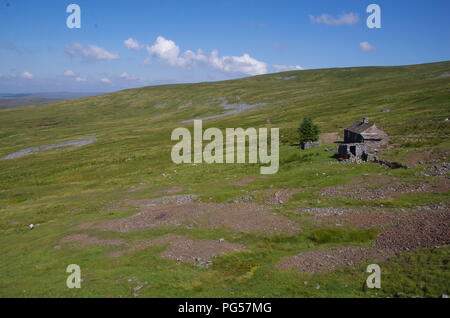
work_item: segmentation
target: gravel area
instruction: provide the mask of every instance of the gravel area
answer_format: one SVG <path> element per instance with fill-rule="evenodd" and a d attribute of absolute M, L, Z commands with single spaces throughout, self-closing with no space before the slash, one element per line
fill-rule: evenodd
<path fill-rule="evenodd" d="M 187 229 L 199 228 L 208 229 L 214 229 L 218 228 L 238 232 L 259 232 L 267 234 L 282 233 L 295 233 L 299 230 L 297 223 L 281 216 L 271 213 L 269 208 L 252 203 L 232 203 L 226 204 L 204 203 L 185 203 L 177 205 L 148 205 L 140 208 L 140 212 L 128 217 L 104 221 L 99 223 L 94 224 L 90 223 L 78 225 L 77 228 L 107 230 L 105 231 L 128 232 L 167 226 L 172 227 L 183 227 Z"/>
<path fill-rule="evenodd" d="M 331 248 L 308 251 L 292 256 L 286 257 L 280 262 L 279 267 L 281 269 L 295 269 L 304 273 L 323 273 L 330 272 L 338 268 L 348 266 L 354 266 L 366 260 L 382 261 L 396 254 L 392 250 L 386 249 L 365 248 L 359 247 L 339 247 L 337 248 Z"/>
<path fill-rule="evenodd" d="M 377 200 L 390 199 L 398 195 L 418 193 L 425 193 L 447 191 L 450 189 L 450 182 L 443 182 L 434 184 L 426 183 L 395 183 L 375 188 L 370 188 L 359 185 L 348 185 L 325 188 L 320 194 L 325 197 L 344 196 L 350 199 L 365 200 Z"/>
<path fill-rule="evenodd" d="M 374 245 L 375 247 L 384 248 L 389 248 L 395 250 L 406 250 L 445 245 L 450 244 L 450 210 L 437 210 L 433 211 L 423 212 L 405 218 L 404 221 L 386 231 L 379 234 L 376 239 Z"/>
<path fill-rule="evenodd" d="M 297 213 L 306 214 L 313 214 L 313 215 L 318 217 L 333 216 L 338 216 L 350 213 L 360 213 L 360 211 L 359 210 L 344 208 L 326 207 L 322 207 L 320 208 L 314 208 L 300 209 L 296 210 Z"/>
<path fill-rule="evenodd" d="M 277 189 L 275 190 L 268 190 L 268 195 L 266 199 L 266 203 L 276 205 L 280 204 L 284 204 L 288 202 L 294 194 L 299 193 L 303 191 L 302 189 Z"/>
<path fill-rule="evenodd" d="M 157 194 L 171 194 L 180 192 L 184 190 L 182 187 L 178 186 L 173 186 L 166 189 L 155 191 L 152 193 Z"/>
<path fill-rule="evenodd" d="M 352 266 L 366 260 L 372 260 L 381 261 L 393 256 L 400 251 L 431 247 L 442 246 L 450 244 L 450 211 L 446 205 L 440 204 L 415 208 L 421 212 L 412 215 L 388 213 L 381 211 L 370 213 L 329 214 L 336 212 L 332 209 L 325 210 L 326 216 L 316 217 L 322 222 L 337 223 L 347 223 L 360 228 L 381 227 L 382 231 L 375 240 L 372 248 L 344 247 L 307 251 L 294 256 L 286 257 L 280 262 L 279 267 L 283 269 L 295 269 L 307 273 L 323 273 L 332 271 L 339 267 Z"/>
<path fill-rule="evenodd" d="M 175 227 L 185 226 L 187 228 L 192 228 L 198 224 L 200 217 L 201 217 L 218 209 L 214 204 L 194 203 L 190 203 L 186 204 L 180 205 L 156 206 L 152 206 L 141 208 L 139 212 L 128 217 L 104 221 L 94 226 L 94 228 L 108 231 L 125 232 L 137 231 L 142 230 L 166 226 Z"/>
<path fill-rule="evenodd" d="M 378 228 L 385 229 L 397 224 L 407 216 L 393 213 L 383 212 L 373 212 L 371 213 L 355 213 L 343 215 L 326 216 L 320 217 L 315 217 L 317 223 L 318 223 L 322 226 L 342 226 L 346 225 L 357 228 L 362 229 Z"/>
<path fill-rule="evenodd" d="M 218 240 L 193 240 L 181 235 L 172 234 L 168 234 L 163 236 L 151 239 L 143 240 L 133 245 L 130 249 L 122 251 L 117 251 L 109 254 L 110 257 L 119 257 L 125 254 L 133 253 L 157 246 L 168 246 L 161 255 L 164 258 L 185 262 L 195 262 L 201 265 L 209 265 L 208 261 L 219 255 L 231 252 L 245 249 L 245 245 Z"/>
<path fill-rule="evenodd" d="M 78 247 L 99 246 L 117 246 L 122 245 L 125 243 L 123 240 L 103 239 L 92 237 L 86 234 L 76 234 L 68 236 L 61 239 L 58 243 L 64 244 L 68 244 L 72 247 Z"/>
<path fill-rule="evenodd" d="M 448 175 L 450 172 L 450 163 L 446 162 L 446 163 L 439 164 L 431 166 L 425 169 L 424 170 L 422 174 L 425 176 L 448 176 Z"/>
<path fill-rule="evenodd" d="M 246 196 L 242 196 L 237 198 L 232 201 L 234 203 L 249 203 L 254 201 L 256 199 L 253 196 L 249 195 L 244 195 Z"/>
<path fill-rule="evenodd" d="M 181 205 L 191 203 L 198 198 L 198 195 L 190 194 L 184 195 L 178 195 L 166 196 L 158 198 L 138 200 L 129 200 L 124 203 L 129 206 L 148 207 L 162 205 Z"/>
<path fill-rule="evenodd" d="M 34 147 L 27 148 L 0 158 L 0 160 L 4 160 L 13 159 L 33 154 L 37 153 L 36 152 L 48 149 L 56 148 L 60 147 L 73 146 L 79 147 L 87 145 L 96 141 L 97 141 L 97 138 L 90 138 L 88 139 L 80 140 L 60 143 L 54 144 L 45 145 Z"/>
<path fill-rule="evenodd" d="M 299 230 L 298 225 L 296 222 L 270 212 L 269 208 L 251 203 L 231 204 L 226 205 L 219 211 L 210 215 L 208 222 L 208 227 L 214 229 L 221 229 L 230 230 L 234 232 L 257 232 L 267 234 L 296 234 Z"/>

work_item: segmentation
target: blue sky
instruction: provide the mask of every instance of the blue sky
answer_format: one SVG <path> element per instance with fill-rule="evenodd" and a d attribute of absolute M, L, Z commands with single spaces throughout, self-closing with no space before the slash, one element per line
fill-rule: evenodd
<path fill-rule="evenodd" d="M 402 65 L 450 60 L 450 0 L 419 1 L 393 0 L 294 1 L 272 0 L 141 0 L 116 1 L 96 0 L 0 0 L 0 92 L 4 92 L 111 91 L 127 88 L 166 83 L 213 81 L 274 72 L 282 70 L 377 65 Z M 73 2 L 81 7 L 81 29 L 68 29 L 66 7 Z M 373 2 L 381 7 L 381 29 L 368 29 L 366 8 Z"/>

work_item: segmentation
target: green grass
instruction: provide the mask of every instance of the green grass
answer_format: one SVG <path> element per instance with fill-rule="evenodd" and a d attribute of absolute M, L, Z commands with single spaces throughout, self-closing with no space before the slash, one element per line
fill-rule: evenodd
<path fill-rule="evenodd" d="M 323 228 L 315 230 L 310 234 L 308 238 L 317 243 L 343 242 L 367 242 L 375 239 L 378 233 L 378 229 L 358 230 L 357 229 L 351 230 L 346 230 L 334 228 Z"/>
<path fill-rule="evenodd" d="M 372 231 L 320 228 L 308 217 L 295 213 L 297 209 L 315 207 L 379 208 L 409 208 L 419 205 L 450 202 L 448 192 L 397 196 L 389 200 L 360 201 L 345 197 L 327 198 L 320 194 L 325 187 L 347 184 L 364 174 L 396 177 L 408 181 L 423 181 L 420 168 L 389 170 L 374 164 L 337 164 L 330 151 L 325 151 L 331 144 L 305 151 L 289 145 L 297 143 L 296 131 L 304 116 L 310 116 L 323 132 L 341 132 L 344 127 L 366 115 L 390 135 L 394 146 L 382 157 L 401 162 L 416 152 L 431 149 L 449 150 L 450 125 L 443 120 L 450 115 L 450 79 L 438 76 L 450 70 L 450 62 L 394 67 L 371 67 L 298 71 L 267 75 L 222 82 L 147 87 L 35 107 L 24 107 L 0 110 L 0 157 L 28 147 L 94 137 L 99 141 L 86 146 L 50 149 L 31 156 L 0 162 L 0 296 L 37 297 L 134 297 L 130 279 L 149 282 L 138 294 L 142 297 L 389 297 L 399 292 L 412 296 L 434 297 L 448 292 L 448 247 L 407 252 L 383 263 L 383 287 L 380 291 L 363 290 L 361 286 L 366 277 L 365 264 L 322 275 L 307 275 L 277 269 L 277 264 L 283 257 L 325 246 L 370 245 L 376 233 Z M 114 202 L 158 196 L 154 192 L 174 185 L 184 187 L 183 193 L 196 193 L 202 202 L 228 202 L 238 197 L 252 194 L 259 203 L 264 202 L 263 190 L 283 188 L 303 189 L 287 203 L 273 208 L 275 213 L 298 222 L 300 231 L 294 235 L 268 235 L 216 231 L 164 228 L 126 233 L 90 231 L 96 237 L 134 240 L 176 233 L 199 239 L 219 239 L 246 244 L 247 250 L 218 257 L 208 269 L 160 258 L 161 248 L 153 248 L 111 260 L 106 255 L 117 248 L 93 247 L 78 249 L 54 249 L 62 237 L 75 233 L 71 228 L 81 223 L 129 216 L 136 212 L 131 208 L 114 207 Z M 229 182 L 248 176 L 259 176 L 259 164 L 222 164 L 174 165 L 170 158 L 172 130 L 177 127 L 193 128 L 192 123 L 182 124 L 182 120 L 220 114 L 219 97 L 250 104 L 265 102 L 267 106 L 244 113 L 203 122 L 204 129 L 211 127 L 280 127 L 280 171 L 266 179 L 258 179 L 244 187 L 231 186 Z M 71 290 L 65 286 L 67 264 L 80 264 L 84 279 L 81 290 Z M 126 190 L 134 185 L 148 187 L 132 193 Z M 190 102 L 202 105 L 194 108 L 177 108 Z M 26 227 L 31 223 L 40 225 L 31 231 Z M 293 80 L 279 80 L 284 76 L 294 76 Z M 386 108 L 391 109 L 387 114 L 379 111 Z"/>

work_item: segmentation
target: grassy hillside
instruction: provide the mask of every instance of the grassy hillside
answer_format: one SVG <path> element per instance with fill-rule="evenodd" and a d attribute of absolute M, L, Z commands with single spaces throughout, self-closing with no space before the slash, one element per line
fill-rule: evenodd
<path fill-rule="evenodd" d="M 30 147 L 96 137 L 98 141 L 87 146 L 56 148 L 12 160 L 0 160 L 0 296 L 104 297 L 212 297 L 291 297 L 330 296 L 335 297 L 436 296 L 449 292 L 449 247 L 423 248 L 401 252 L 381 263 L 383 274 L 382 290 L 368 290 L 361 287 L 368 274 L 364 272 L 369 259 L 355 266 L 339 268 L 330 272 L 309 274 L 280 268 L 279 264 L 285 258 L 302 252 L 338 246 L 369 247 L 384 228 L 377 226 L 368 228 L 325 225 L 309 214 L 298 213 L 299 209 L 327 207 L 362 209 L 369 214 L 382 208 L 392 215 L 413 214 L 420 206 L 449 206 L 448 175 L 424 177 L 422 172 L 432 166 L 449 160 L 450 108 L 450 62 L 394 67 L 371 67 L 294 71 L 221 82 L 147 87 L 41 106 L 0 109 L 0 157 Z M 217 115 L 225 112 L 220 105 L 224 102 L 250 105 L 265 104 L 245 112 L 204 121 L 204 127 L 280 127 L 280 173 L 240 185 L 232 182 L 259 175 L 259 164 L 174 165 L 170 158 L 172 129 L 193 126 L 181 121 Z M 173 187 L 179 188 L 177 194 L 197 194 L 197 204 L 231 204 L 240 197 L 251 196 L 254 204 L 268 207 L 271 215 L 295 222 L 299 232 L 273 234 L 262 231 L 234 230 L 204 226 L 158 226 L 137 231 L 121 232 L 78 226 L 85 223 L 120 219 L 136 214 L 136 207 L 123 202 L 167 196 Z M 297 139 L 296 130 L 304 116 L 312 117 L 323 133 L 342 132 L 342 128 L 367 116 L 391 136 L 391 146 L 382 157 L 409 164 L 410 169 L 389 170 L 374 164 L 337 164 L 328 145 L 306 151 L 290 146 Z M 219 240 L 244 245 L 245 249 L 221 255 L 205 266 L 162 257 L 166 246 L 153 246 L 117 257 L 108 257 L 109 253 L 123 248 L 110 242 L 120 239 L 133 249 L 135 243 L 173 233 L 195 240 Z M 366 178 L 370 187 L 380 186 L 369 182 L 385 178 L 438 188 L 444 183 L 443 190 L 402 193 L 396 196 L 369 200 L 348 196 L 326 197 L 322 192 L 329 187 L 354 184 L 356 178 Z M 81 265 L 83 280 L 81 289 L 67 289 L 65 268 L 72 263 Z M 288 201 L 273 205 L 267 204 L 267 198 L 274 189 L 300 189 Z M 90 235 L 99 241 L 73 246 L 63 239 L 78 234 Z M 39 224 L 32 231 L 28 224 Z"/>
<path fill-rule="evenodd" d="M 38 105 L 42 105 L 54 103 L 59 101 L 92 96 L 99 95 L 101 93 L 79 93 L 62 92 L 58 93 L 40 93 L 18 94 L 0 94 L 0 109 L 5 108 L 10 108 L 23 106 Z"/>

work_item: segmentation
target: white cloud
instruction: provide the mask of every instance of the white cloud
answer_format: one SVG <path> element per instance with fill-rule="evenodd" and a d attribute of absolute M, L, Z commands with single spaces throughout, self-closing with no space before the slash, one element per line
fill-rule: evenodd
<path fill-rule="evenodd" d="M 334 17 L 328 14 L 322 14 L 318 16 L 309 15 L 309 18 L 312 23 L 322 24 L 333 25 L 331 26 L 344 25 L 350 25 L 357 24 L 360 20 L 358 14 L 354 13 L 343 13 L 337 18 Z"/>
<path fill-rule="evenodd" d="M 191 62 L 186 59 L 179 56 L 180 50 L 178 46 L 176 45 L 174 41 L 168 40 L 161 36 L 158 36 L 156 40 L 152 46 L 147 46 L 147 51 L 153 56 L 155 56 L 161 60 L 162 60 L 171 66 L 175 66 L 186 67 Z"/>
<path fill-rule="evenodd" d="M 166 39 L 162 36 L 158 36 L 155 42 L 151 46 L 147 46 L 147 50 L 150 55 L 155 57 L 171 66 L 176 67 L 190 68 L 196 65 L 205 65 L 213 69 L 226 73 L 230 73 L 250 75 L 258 75 L 267 73 L 267 64 L 253 58 L 248 54 L 244 54 L 241 56 L 219 56 L 218 50 L 213 50 L 209 56 L 205 55 L 201 49 L 196 52 L 188 50 L 181 54 L 180 53 L 180 49 L 174 41 Z M 147 64 L 151 61 L 147 58 L 145 62 Z"/>
<path fill-rule="evenodd" d="M 359 44 L 361 50 L 365 52 L 367 52 L 375 50 L 375 47 L 370 44 L 369 42 L 365 41 Z"/>
<path fill-rule="evenodd" d="M 100 80 L 102 83 L 111 84 L 112 82 L 109 78 L 105 77 L 101 78 Z"/>
<path fill-rule="evenodd" d="M 95 45 L 90 45 L 86 47 L 79 43 L 75 42 L 67 46 L 65 50 L 66 53 L 72 56 L 82 56 L 88 60 L 97 61 L 107 61 L 117 59 L 120 57 L 117 53 L 110 52 L 103 48 Z"/>
<path fill-rule="evenodd" d="M 86 78 L 78 77 L 77 78 L 76 76 L 75 81 L 80 82 L 86 82 L 87 81 Z"/>
<path fill-rule="evenodd" d="M 32 74 L 29 72 L 25 71 L 21 73 L 21 77 L 27 79 L 32 79 L 34 77 L 33 74 Z"/>
<path fill-rule="evenodd" d="M 124 41 L 124 43 L 125 47 L 129 49 L 135 50 L 137 51 L 143 48 L 145 46 L 141 44 L 134 38 L 130 38 Z"/>
<path fill-rule="evenodd" d="M 76 75 L 75 72 L 74 72 L 71 70 L 67 70 L 64 72 L 64 76 L 72 77 Z"/>
<path fill-rule="evenodd" d="M 226 56 L 220 57 L 217 50 L 213 50 L 211 54 L 209 60 L 210 64 L 216 69 L 226 73 L 240 73 L 248 75 L 259 75 L 267 73 L 267 64 L 263 62 L 257 60 L 253 58 L 249 55 L 245 54 L 241 56 Z"/>
<path fill-rule="evenodd" d="M 138 78 L 129 74 L 130 73 L 124 72 L 120 74 L 119 77 L 119 78 L 127 80 L 138 80 Z"/>
<path fill-rule="evenodd" d="M 298 65 L 273 65 L 272 68 L 280 72 L 286 71 L 299 70 L 303 70 L 303 67 L 302 67 Z"/>

